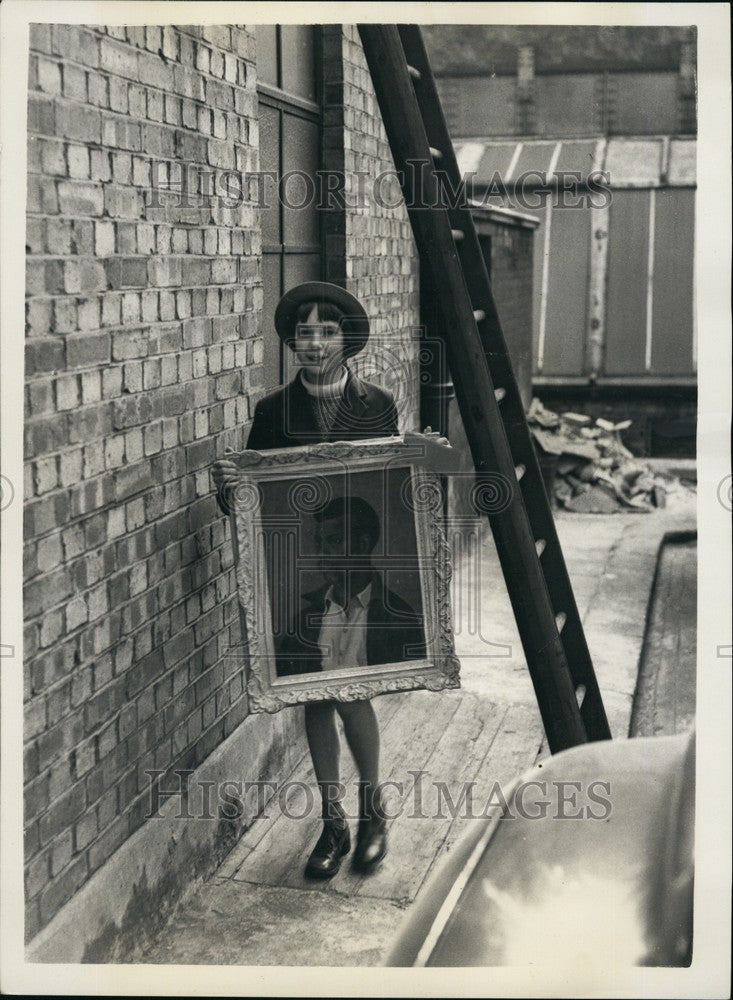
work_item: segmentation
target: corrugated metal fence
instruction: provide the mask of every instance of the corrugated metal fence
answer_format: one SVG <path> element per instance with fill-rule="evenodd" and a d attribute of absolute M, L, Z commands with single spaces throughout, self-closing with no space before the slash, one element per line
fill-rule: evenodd
<path fill-rule="evenodd" d="M 692 138 L 658 137 L 569 140 L 464 140 L 455 144 L 463 174 L 474 174 L 474 199 L 534 213 L 541 222 L 534 241 L 534 369 L 536 381 L 662 382 L 667 383 L 695 382 L 695 320 L 693 299 L 696 141 Z"/>

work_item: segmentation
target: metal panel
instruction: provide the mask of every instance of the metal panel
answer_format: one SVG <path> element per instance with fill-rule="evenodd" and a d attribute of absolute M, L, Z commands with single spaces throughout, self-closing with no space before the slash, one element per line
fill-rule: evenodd
<path fill-rule="evenodd" d="M 321 276 L 321 265 L 320 254 L 316 253 L 300 254 L 286 253 L 284 257 L 284 274 L 283 293 L 303 282 L 311 280 L 319 280 Z M 294 357 L 290 349 L 284 348 L 282 352 L 283 358 L 283 383 L 291 380 L 297 370 L 297 366 L 294 362 Z"/>
<path fill-rule="evenodd" d="M 487 145 L 484 154 L 481 158 L 476 169 L 476 185 L 487 184 L 497 172 L 502 179 L 506 176 L 509 166 L 513 159 L 517 145 L 516 141 L 508 143 L 494 143 Z"/>
<path fill-rule="evenodd" d="M 259 125 L 260 143 L 260 170 L 265 171 L 274 171 L 279 177 L 280 169 L 279 154 L 280 140 L 279 136 L 280 124 L 280 111 L 260 101 L 259 107 L 260 119 Z M 262 241 L 265 246 L 279 245 L 282 241 L 280 218 L 280 210 L 277 181 L 267 182 L 264 188 L 265 202 L 261 209 Z"/>
<path fill-rule="evenodd" d="M 282 67 L 281 75 L 282 79 L 281 85 L 284 90 L 312 101 L 316 99 L 314 29 L 312 25 L 281 25 L 281 39 Z"/>
<path fill-rule="evenodd" d="M 673 138 L 670 142 L 669 164 L 668 171 L 668 184 L 673 185 L 696 185 L 696 164 L 697 144 L 696 140 L 678 140 Z"/>
<path fill-rule="evenodd" d="M 693 356 L 693 266 L 694 244 L 694 190 L 659 189 L 656 193 L 654 284 L 651 366 L 653 375 L 690 374 L 694 373 Z"/>
<path fill-rule="evenodd" d="M 512 172 L 512 180 L 516 181 L 517 178 L 528 171 L 536 171 L 547 175 L 556 145 L 556 141 L 546 142 L 524 142 L 519 156 Z M 539 179 L 531 178 L 539 184 Z"/>
<path fill-rule="evenodd" d="M 454 148 L 460 171 L 462 175 L 476 172 L 483 156 L 485 151 L 485 144 L 478 142 L 456 142 Z"/>
<path fill-rule="evenodd" d="M 589 268 L 591 208 L 552 208 L 550 276 L 546 307 L 546 324 L 543 375 L 570 375 L 583 372 L 584 360 Z"/>
<path fill-rule="evenodd" d="M 284 291 L 294 287 L 303 282 L 320 279 L 320 253 L 290 253 L 285 255 L 284 262 Z"/>
<path fill-rule="evenodd" d="M 270 389 L 280 384 L 281 364 L 281 342 L 275 330 L 274 323 L 274 314 L 277 303 L 282 295 L 281 278 L 281 256 L 277 253 L 264 253 L 262 260 L 263 298 L 263 309 L 262 324 L 264 348 L 263 369 L 264 380 L 266 388 Z"/>
<path fill-rule="evenodd" d="M 647 187 L 659 184 L 662 165 L 663 143 L 662 139 L 646 140 L 613 139 L 609 141 L 604 168 L 609 174 L 611 188 L 631 186 Z"/>
<path fill-rule="evenodd" d="M 672 133 L 678 131 L 678 76 L 673 73 L 629 73 L 627 74 L 614 74 L 613 81 L 615 96 L 612 132 L 629 135 Z"/>
<path fill-rule="evenodd" d="M 546 198 L 542 208 L 533 212 L 541 220 L 540 224 L 534 235 L 533 270 L 532 286 L 533 306 L 533 371 L 538 374 L 538 365 L 540 357 L 539 341 L 540 331 L 542 296 L 543 268 L 545 256 L 545 235 L 547 230 L 548 206 L 551 199 Z"/>
<path fill-rule="evenodd" d="M 256 41 L 256 58 L 257 76 L 259 81 L 276 86 L 278 85 L 277 34 L 277 25 L 257 25 L 255 29 Z"/>
<path fill-rule="evenodd" d="M 606 345 L 604 370 L 606 375 L 639 375 L 645 372 L 645 356 L 647 297 L 647 268 L 649 244 L 649 215 L 650 191 L 615 191 L 610 211 L 610 233 L 609 237 Z"/>
<path fill-rule="evenodd" d="M 595 155 L 598 140 L 594 139 L 583 141 L 563 141 L 556 166 L 556 171 L 579 172 L 584 179 L 594 169 Z"/>
<path fill-rule="evenodd" d="M 290 245 L 319 244 L 319 227 L 315 181 L 319 164 L 319 124 L 283 112 L 283 138 L 282 159 L 283 178 L 292 171 L 299 172 L 290 177 L 283 189 L 284 243 Z"/>

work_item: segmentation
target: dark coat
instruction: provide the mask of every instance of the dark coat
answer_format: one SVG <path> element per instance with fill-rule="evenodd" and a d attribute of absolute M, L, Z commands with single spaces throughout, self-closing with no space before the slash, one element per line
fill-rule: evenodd
<path fill-rule="evenodd" d="M 366 652 L 368 665 L 400 662 L 425 658 L 426 644 L 422 616 L 417 614 L 406 601 L 384 586 L 379 574 L 375 574 L 366 619 Z M 294 634 L 285 637 L 277 654 L 277 677 L 321 671 L 321 653 L 318 644 L 328 586 L 324 586 L 303 596 L 303 607 L 293 629 Z"/>
<path fill-rule="evenodd" d="M 288 385 L 278 388 L 260 400 L 256 407 L 253 423 L 248 437 L 247 448 L 257 450 L 293 447 L 328 441 L 366 439 L 398 434 L 398 418 L 392 394 L 376 385 L 361 379 L 349 371 L 345 392 L 338 406 L 334 423 L 328 435 L 324 436 L 316 422 L 310 397 L 298 374 Z"/>

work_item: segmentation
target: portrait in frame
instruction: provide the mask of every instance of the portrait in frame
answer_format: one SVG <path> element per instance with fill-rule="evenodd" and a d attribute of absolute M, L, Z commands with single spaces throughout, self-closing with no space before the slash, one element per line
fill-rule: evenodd
<path fill-rule="evenodd" d="M 459 687 L 459 664 L 454 648 L 450 596 L 451 565 L 443 528 L 443 502 L 440 478 L 421 463 L 421 449 L 397 437 L 350 442 L 332 442 L 268 451 L 246 451 L 234 456 L 240 475 L 228 498 L 232 528 L 250 711 L 274 713 L 288 706 L 321 700 L 349 701 L 413 689 L 437 690 Z"/>

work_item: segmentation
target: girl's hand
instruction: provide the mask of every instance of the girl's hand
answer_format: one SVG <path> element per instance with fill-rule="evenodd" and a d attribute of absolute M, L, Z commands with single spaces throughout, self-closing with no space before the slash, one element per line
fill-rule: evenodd
<path fill-rule="evenodd" d="M 433 431 L 431 427 L 427 426 L 422 433 L 423 437 L 430 440 L 435 444 L 445 447 L 451 447 L 449 441 L 446 436 L 441 436 L 438 431 Z"/>
<path fill-rule="evenodd" d="M 236 485 L 238 478 L 238 467 L 235 462 L 228 458 L 224 458 L 213 463 L 212 470 L 212 476 L 217 490 L 221 490 Z M 224 454 L 233 454 L 233 449 L 227 447 Z"/>
<path fill-rule="evenodd" d="M 452 447 L 447 438 L 428 427 L 422 432 L 406 432 L 404 436 L 405 443 L 420 448 L 422 453 L 422 463 L 433 471 L 441 473 L 449 473 L 457 470 L 461 456 Z"/>

